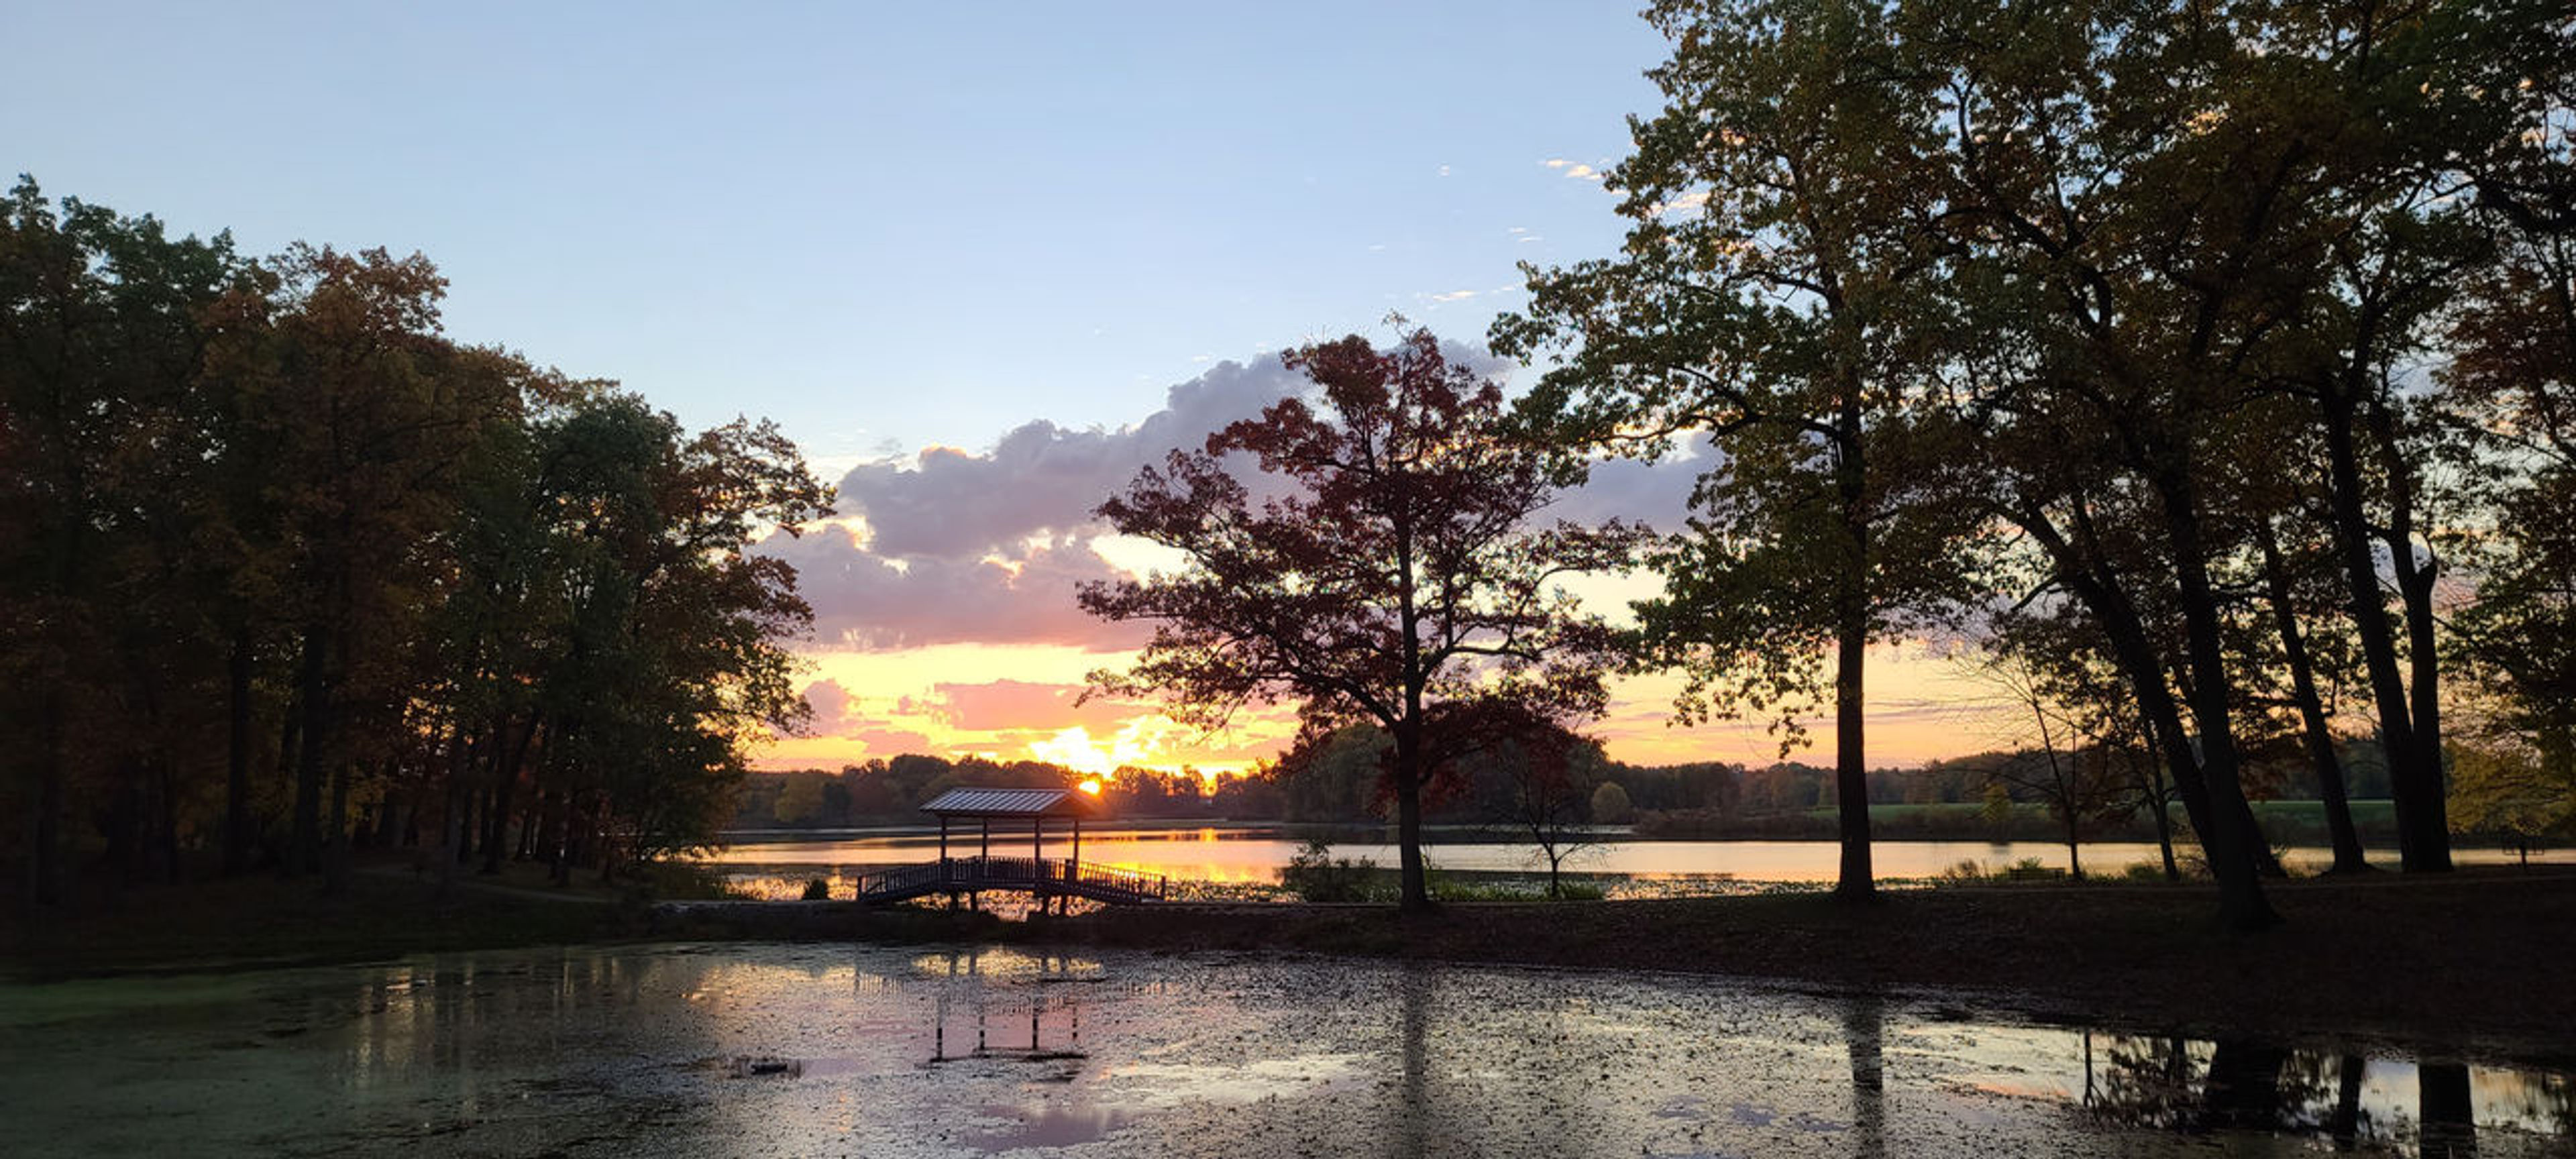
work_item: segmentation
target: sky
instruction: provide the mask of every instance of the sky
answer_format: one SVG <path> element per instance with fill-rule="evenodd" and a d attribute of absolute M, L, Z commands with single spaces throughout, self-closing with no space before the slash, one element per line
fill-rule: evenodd
<path fill-rule="evenodd" d="M 1614 255 L 1624 228 L 1598 175 L 1628 151 L 1627 118 L 1659 107 L 1647 71 L 1668 49 L 1633 3 L 1299 4 L 38 4 L 5 0 L 14 98 L 0 103 L 0 159 L 48 191 L 160 217 L 179 233 L 229 231 L 250 254 L 304 242 L 428 254 L 451 281 L 444 322 L 456 340 L 507 346 L 578 376 L 617 379 L 696 429 L 745 415 L 775 419 L 842 494 L 840 520 L 764 547 L 797 563 L 819 618 L 807 655 L 816 730 L 760 753 L 763 767 L 824 767 L 907 751 L 1241 769 L 1276 751 L 1294 723 L 1287 708 L 1251 715 L 1230 736 L 1191 736 L 1137 703 L 1075 703 L 1088 671 L 1121 663 L 1143 634 L 1081 616 L 1071 586 L 1143 561 L 1088 516 L 1139 467 L 1296 388 L 1277 352 L 1345 332 L 1387 337 L 1392 312 L 1476 348 L 1495 315 L 1524 303 L 1521 269 Z M 1873 764 L 1990 748 L 2000 724 L 1944 662 L 1894 647 L 1873 655 Z M 1777 751 L 1756 727 L 1666 728 L 1671 680 L 1633 681 L 1596 732 L 1627 761 L 1769 760 Z M 1687 461 L 1654 469 L 1616 463 L 1567 509 L 1676 522 L 1692 475 Z M 1830 730 L 1805 759 L 1830 760 Z"/>

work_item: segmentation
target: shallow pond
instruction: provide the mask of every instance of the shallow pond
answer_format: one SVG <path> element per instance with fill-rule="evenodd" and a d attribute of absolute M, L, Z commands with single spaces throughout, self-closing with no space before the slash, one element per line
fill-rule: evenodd
<path fill-rule="evenodd" d="M 2297 1154 L 2345 1147 L 2371 1153 L 2569 1154 L 2576 1095 L 2566 1074 L 2013 1024 L 1936 999 L 1820 997 L 1681 976 L 1124 953 L 1049 955 L 1002 949 L 674 945 L 434 956 L 400 964 L 0 986 L 0 1150 L 13 1156 L 133 1154 L 360 1155 L 1453 1155 L 1609 1156 Z"/>

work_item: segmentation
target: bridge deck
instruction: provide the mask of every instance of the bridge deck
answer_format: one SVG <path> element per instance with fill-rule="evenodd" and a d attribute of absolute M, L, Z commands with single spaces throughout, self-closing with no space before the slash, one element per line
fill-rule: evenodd
<path fill-rule="evenodd" d="M 950 858 L 863 875 L 857 885 L 857 899 L 866 902 L 895 902 L 934 894 L 991 891 L 1029 892 L 1044 897 L 1067 895 L 1116 904 L 1133 904 L 1163 899 L 1168 880 L 1163 876 L 1062 859 L 995 857 Z"/>

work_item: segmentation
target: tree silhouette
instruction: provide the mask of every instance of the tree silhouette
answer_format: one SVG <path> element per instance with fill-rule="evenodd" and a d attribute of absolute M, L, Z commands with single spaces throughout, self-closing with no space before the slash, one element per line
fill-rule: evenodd
<path fill-rule="evenodd" d="M 1398 814 L 1405 909 L 1429 907 L 1420 843 L 1425 791 L 1467 737 L 1496 715 L 1559 720 L 1596 714 L 1605 703 L 1604 674 L 1615 661 L 1610 630 L 1552 581 L 1569 573 L 1620 566 L 1635 537 L 1626 527 L 1532 526 L 1559 488 L 1579 481 L 1581 469 L 1507 429 L 1500 388 L 1446 359 L 1430 332 L 1418 329 L 1384 352 L 1357 336 L 1289 351 L 1284 361 L 1321 387 L 1320 407 L 1294 397 L 1212 435 L 1202 452 L 1174 451 L 1097 510 L 1117 530 L 1183 553 L 1181 569 L 1082 586 L 1081 607 L 1103 619 L 1155 621 L 1156 633 L 1132 669 L 1091 674 L 1097 694 L 1161 696 L 1176 719 L 1213 729 L 1248 703 L 1295 699 L 1311 728 L 1374 721 L 1393 737 L 1384 777 Z M 1259 493 L 1237 472 L 1257 465 Z"/>

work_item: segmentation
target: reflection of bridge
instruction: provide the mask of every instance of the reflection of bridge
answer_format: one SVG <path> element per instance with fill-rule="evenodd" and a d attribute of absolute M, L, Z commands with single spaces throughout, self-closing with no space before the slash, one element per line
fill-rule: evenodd
<path fill-rule="evenodd" d="M 1057 900 L 1059 910 L 1074 897 L 1110 903 L 1140 903 L 1164 898 L 1167 884 L 1164 876 L 1084 863 L 1081 859 L 1081 821 L 1098 807 L 1089 795 L 1063 789 L 955 788 L 922 807 L 940 819 L 939 859 L 927 864 L 900 867 L 861 876 L 855 894 L 861 902 L 895 902 L 937 894 L 972 895 L 987 891 L 1028 892 L 1036 897 L 1041 913 L 1049 900 Z M 1030 828 L 1030 858 L 991 856 L 993 822 L 1026 823 Z M 1048 817 L 1071 822 L 1071 856 L 1064 860 L 1043 857 L 1044 828 Z M 976 821 L 981 838 L 976 856 L 952 858 L 948 853 L 952 821 Z"/>
<path fill-rule="evenodd" d="M 865 874 L 857 882 L 856 898 L 869 902 L 894 902 L 938 894 L 1013 891 L 1032 893 L 1040 898 L 1075 897 L 1110 903 L 1136 903 L 1163 899 L 1167 884 L 1164 876 L 1063 859 L 977 856 L 952 858 Z"/>

